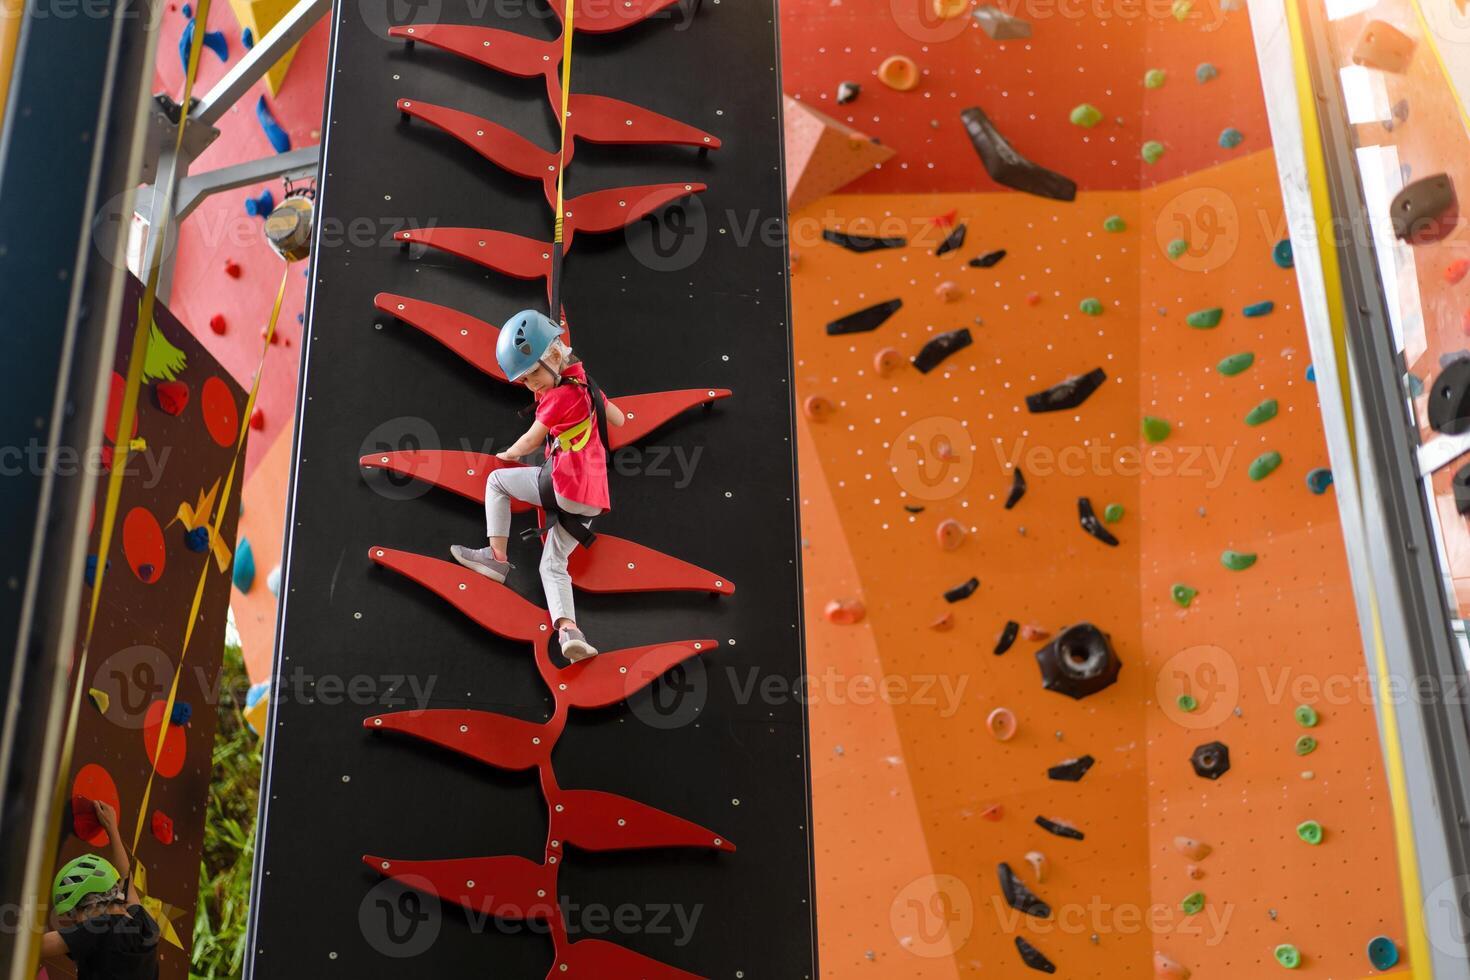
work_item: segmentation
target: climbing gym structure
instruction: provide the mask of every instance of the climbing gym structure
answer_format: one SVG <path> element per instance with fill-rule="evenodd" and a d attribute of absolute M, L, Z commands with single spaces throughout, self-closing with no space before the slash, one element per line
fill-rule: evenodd
<path fill-rule="evenodd" d="M 68 860 L 121 846 L 157 940 L 158 976 L 724 978 L 1196 977 L 1469 978 L 1470 780 L 1465 604 L 1470 593 L 1470 275 L 1456 191 L 1470 181 L 1470 19 L 1448 0 L 1206 0 L 994 3 L 983 0 L 436 0 L 427 4 L 159 0 L 144 19 L 104 0 L 75 20 L 39 1 L 0 21 L 0 263 L 15 328 L 0 332 L 6 702 L 0 745 L 0 968 L 15 980 L 89 974 L 54 946 L 53 876 Z M 260 773 L 255 824 L 218 827 L 220 730 L 244 735 Z M 536 493 L 514 503 L 504 582 L 450 551 L 485 546 L 487 499 L 535 472 Z M 553 602 L 556 535 L 567 535 L 576 625 L 601 652 L 574 662 Z M 613 502 L 582 531 L 559 468 L 589 466 Z M 589 409 L 559 431 L 538 411 L 570 385 Z M 221 921 L 222 852 L 242 898 Z M 245 663 L 248 691 L 230 692 L 221 650 Z M 119 812 L 118 842 L 95 819 L 97 800 Z M 534 347 L 522 310 L 561 338 Z"/>

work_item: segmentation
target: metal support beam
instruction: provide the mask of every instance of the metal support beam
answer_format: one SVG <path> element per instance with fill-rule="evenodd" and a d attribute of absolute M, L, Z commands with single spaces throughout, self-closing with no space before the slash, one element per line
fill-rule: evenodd
<path fill-rule="evenodd" d="M 284 55 L 307 34 L 317 21 L 332 9 L 332 0 L 302 0 L 253 46 L 199 102 L 191 114 L 191 120 L 211 126 L 254 85 Z"/>

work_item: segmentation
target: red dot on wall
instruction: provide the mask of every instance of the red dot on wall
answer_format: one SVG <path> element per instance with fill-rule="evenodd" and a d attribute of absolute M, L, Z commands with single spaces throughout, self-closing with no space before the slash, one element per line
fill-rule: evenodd
<path fill-rule="evenodd" d="M 164 715 L 165 700 L 155 700 L 148 709 L 144 721 L 143 737 L 146 753 L 151 759 L 157 751 L 156 768 L 158 775 L 168 778 L 176 777 L 182 769 L 186 752 L 185 728 L 169 724 Z M 162 749 L 158 749 L 160 731 L 163 727 L 167 729 Z"/>
<path fill-rule="evenodd" d="M 119 372 L 113 372 L 109 394 L 109 399 L 104 431 L 107 439 L 115 443 L 117 439 L 117 429 L 119 424 L 126 385 L 126 380 Z M 135 411 L 132 429 L 132 437 L 137 436 L 138 419 Z"/>
<path fill-rule="evenodd" d="M 201 391 L 200 406 L 206 427 L 212 439 L 220 446 L 233 446 L 238 435 L 239 423 L 237 406 L 228 386 L 216 376 L 211 376 L 204 384 Z"/>
<path fill-rule="evenodd" d="M 157 581 L 163 573 L 165 560 L 165 544 L 163 532 L 156 518 L 144 507 L 136 507 L 128 512 L 123 523 L 123 547 L 125 556 L 132 571 L 142 581 L 149 584 Z"/>
<path fill-rule="evenodd" d="M 73 782 L 72 793 L 73 831 L 86 842 L 97 847 L 105 846 L 110 839 L 96 819 L 91 801 L 103 801 L 117 809 L 120 804 L 120 798 L 114 781 L 106 769 L 96 764 L 86 764 L 79 770 Z"/>

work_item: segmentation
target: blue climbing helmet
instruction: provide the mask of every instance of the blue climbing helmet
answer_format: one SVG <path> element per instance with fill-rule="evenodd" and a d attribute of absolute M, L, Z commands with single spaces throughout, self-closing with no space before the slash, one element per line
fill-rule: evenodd
<path fill-rule="evenodd" d="M 518 381 L 536 367 L 561 335 L 559 327 L 548 317 L 534 310 L 524 310 L 507 321 L 498 337 L 496 353 L 497 362 L 508 380 L 512 382 Z"/>

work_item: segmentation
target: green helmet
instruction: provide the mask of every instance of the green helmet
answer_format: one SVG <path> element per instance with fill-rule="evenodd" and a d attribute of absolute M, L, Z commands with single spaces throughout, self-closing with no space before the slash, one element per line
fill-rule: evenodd
<path fill-rule="evenodd" d="M 119 872 L 109 861 L 99 855 L 87 854 L 68 862 L 57 875 L 53 887 L 53 909 L 59 915 L 70 914 L 87 896 L 104 894 L 113 890 L 121 879 Z"/>

